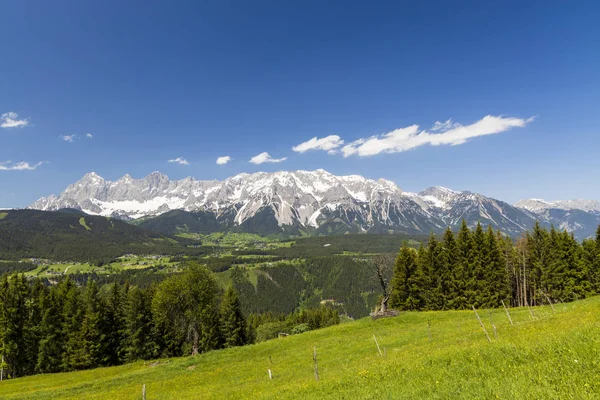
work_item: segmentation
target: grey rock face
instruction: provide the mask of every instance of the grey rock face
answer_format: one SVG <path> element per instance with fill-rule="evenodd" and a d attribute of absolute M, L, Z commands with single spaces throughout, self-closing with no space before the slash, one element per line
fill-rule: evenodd
<path fill-rule="evenodd" d="M 600 203 L 591 201 L 563 202 L 582 214 L 548 212 L 552 207 L 541 207 L 539 201 L 518 202 L 518 207 L 476 193 L 456 191 L 442 187 L 431 187 L 419 193 L 405 193 L 394 183 L 383 179 L 373 180 L 356 175 L 336 176 L 323 170 L 240 174 L 221 181 L 200 181 L 190 177 L 172 182 L 166 175 L 155 172 L 139 180 L 126 175 L 112 183 L 91 172 L 57 196 L 43 197 L 29 207 L 44 210 L 75 208 L 90 214 L 130 219 L 155 216 L 173 210 L 212 213 L 223 227 L 245 227 L 262 225 L 289 232 L 301 230 L 325 233 L 402 231 L 420 233 L 439 232 L 447 227 L 456 228 L 464 218 L 471 227 L 479 222 L 515 236 L 532 226 L 536 219 L 572 230 L 578 235 L 588 233 L 595 222 L 600 219 Z"/>

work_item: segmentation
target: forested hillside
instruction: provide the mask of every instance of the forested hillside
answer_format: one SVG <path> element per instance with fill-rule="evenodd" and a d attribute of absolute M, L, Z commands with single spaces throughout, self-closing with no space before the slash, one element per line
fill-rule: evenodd
<path fill-rule="evenodd" d="M 428 244 L 416 250 L 403 246 L 396 260 L 391 289 L 390 306 L 403 310 L 428 310 L 467 309 L 471 307 L 501 307 L 503 302 L 517 306 L 528 306 L 572 301 L 600 293 L 600 226 L 595 239 L 587 239 L 580 243 L 568 232 L 542 228 L 539 224 L 515 242 L 490 228 L 486 231 L 479 225 L 471 231 L 464 222 L 457 236 L 450 230 L 446 231 L 443 240 L 439 241 L 432 235 Z"/>
<path fill-rule="evenodd" d="M 175 241 L 152 231 L 134 226 L 118 219 L 86 215 L 78 212 L 66 211 L 49 212 L 34 210 L 11 210 L 0 213 L 0 258 L 14 260 L 25 258 L 45 258 L 55 260 L 68 260 L 91 261 L 115 257 L 128 253 L 155 253 L 178 254 L 184 252 L 185 248 Z"/>

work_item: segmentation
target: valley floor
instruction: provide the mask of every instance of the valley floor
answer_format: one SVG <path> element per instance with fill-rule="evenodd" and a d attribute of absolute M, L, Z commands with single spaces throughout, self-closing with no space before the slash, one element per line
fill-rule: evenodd
<path fill-rule="evenodd" d="M 239 348 L 209 352 L 200 356 L 129 364 L 123 366 L 68 373 L 41 375 L 0 382 L 0 399 L 141 399 L 142 385 L 146 385 L 147 399 L 447 399 L 455 398 L 492 399 L 594 399 L 600 397 L 600 296 L 568 304 L 557 304 L 554 313 L 549 306 L 533 308 L 533 319 L 528 309 L 510 309 L 514 325 L 510 324 L 504 310 L 480 310 L 479 314 L 491 337 L 490 344 L 472 311 L 422 312 L 403 313 L 398 317 L 373 321 L 368 318 L 328 328 Z M 313 346 L 317 349 L 319 381 L 315 380 L 313 365 Z M 382 355 L 378 351 L 373 335 L 377 338 Z M 274 374 L 269 380 L 268 369 Z"/>

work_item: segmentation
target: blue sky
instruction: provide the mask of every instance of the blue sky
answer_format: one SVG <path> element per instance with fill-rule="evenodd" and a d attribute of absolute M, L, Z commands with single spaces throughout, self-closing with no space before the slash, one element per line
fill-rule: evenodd
<path fill-rule="evenodd" d="M 488 2 L 218 1 L 135 2 L 35 1 L 2 1 L 0 80 L 0 165 L 0 207 L 24 207 L 44 195 L 59 192 L 91 170 L 112 181 L 127 173 L 139 178 L 157 169 L 172 178 L 222 179 L 241 172 L 323 168 L 335 174 L 355 174 L 393 180 L 404 190 L 417 191 L 434 185 L 473 190 L 511 202 L 528 197 L 552 199 L 586 198 L 600 199 L 597 177 L 600 171 L 600 31 L 598 2 Z M 325 138 L 336 154 L 321 150 L 293 151 L 294 147 L 313 138 Z M 248 160 L 264 152 L 283 162 L 254 164 Z M 216 158 L 229 155 L 227 164 L 216 165 Z M 167 161 L 184 158 L 188 165 Z M 436 130 L 434 124 L 453 121 Z"/>

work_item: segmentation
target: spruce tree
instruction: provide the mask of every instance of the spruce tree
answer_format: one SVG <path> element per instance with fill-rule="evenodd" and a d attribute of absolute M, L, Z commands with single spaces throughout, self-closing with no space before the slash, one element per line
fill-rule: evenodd
<path fill-rule="evenodd" d="M 489 294 L 486 287 L 485 266 L 489 261 L 489 256 L 484 233 L 481 225 L 478 221 L 474 234 L 472 236 L 472 250 L 468 262 L 470 273 L 468 277 L 468 294 L 467 298 L 469 303 L 478 307 L 483 307 L 489 302 Z"/>
<path fill-rule="evenodd" d="M 417 257 L 416 252 L 404 243 L 397 257 L 394 269 L 394 273 L 391 284 L 390 307 L 402 310 L 416 310 L 419 302 L 417 298 L 418 294 L 414 292 L 414 278 L 417 271 Z"/>
<path fill-rule="evenodd" d="M 147 289 L 143 289 L 138 287 L 134 287 L 128 290 L 126 312 L 126 361 L 133 361 L 139 359 L 149 359 L 157 356 L 157 346 L 154 336 L 155 330 L 152 317 L 151 305 L 152 297 L 154 291 L 153 287 Z"/>
<path fill-rule="evenodd" d="M 69 371 L 74 369 L 74 359 L 79 348 L 79 332 L 81 328 L 81 324 L 83 319 L 83 313 L 81 297 L 81 293 L 71 278 L 68 275 L 67 278 L 58 285 L 61 299 L 63 300 L 62 317 L 62 333 L 65 344 L 65 348 L 62 359 L 61 366 L 61 371 Z"/>
<path fill-rule="evenodd" d="M 104 339 L 102 322 L 101 305 L 98 295 L 98 289 L 95 281 L 89 280 L 85 290 L 84 301 L 84 316 L 78 336 L 79 347 L 74 353 L 72 367 L 74 369 L 82 369 L 98 367 L 102 364 L 105 349 L 103 345 Z"/>
<path fill-rule="evenodd" d="M 473 245 L 470 231 L 463 218 L 456 245 L 455 252 L 456 263 L 453 270 L 452 289 L 452 299 L 451 308 L 456 309 L 464 309 L 469 307 L 472 303 L 474 293 L 471 286 L 472 282 L 472 267 L 471 262 L 473 259 Z"/>
<path fill-rule="evenodd" d="M 19 377 L 25 374 L 28 362 L 27 357 L 27 351 L 28 313 L 29 288 L 23 275 L 15 273 L 11 275 L 4 275 L 0 283 L 0 343 L 5 362 L 8 366 L 8 372 L 11 377 Z"/>
<path fill-rule="evenodd" d="M 230 286 L 226 291 L 223 298 L 220 309 L 221 319 L 221 334 L 222 332 L 225 347 L 231 347 L 244 345 L 248 342 L 247 331 L 247 324 L 244 315 L 242 314 L 240 302 L 236 291 Z"/>
<path fill-rule="evenodd" d="M 62 357 L 64 353 L 65 344 L 63 334 L 62 292 L 57 288 L 52 288 L 48 295 L 42 298 L 43 317 L 40 327 L 40 339 L 39 350 L 36 362 L 36 372 L 41 373 L 49 373 L 61 371 Z"/>
<path fill-rule="evenodd" d="M 27 365 L 25 372 L 27 375 L 35 373 L 36 362 L 39 351 L 39 345 L 42 338 L 41 331 L 41 326 L 43 318 L 43 306 L 45 297 L 48 295 L 48 290 L 39 278 L 32 283 L 30 290 L 30 296 L 27 305 L 27 321 L 28 328 L 25 336 Z"/>
<path fill-rule="evenodd" d="M 120 285 L 115 282 L 111 286 L 107 297 L 104 302 L 103 313 L 102 317 L 104 322 L 103 365 L 118 365 L 122 363 L 125 357 L 125 348 L 124 335 L 125 331 L 124 310 L 124 303 Z"/>
<path fill-rule="evenodd" d="M 503 301 L 508 301 L 510 296 L 510 289 L 506 259 L 501 247 L 502 243 L 498 243 L 497 235 L 494 232 L 490 225 L 485 236 L 486 244 L 486 250 L 484 286 L 485 296 L 486 302 L 482 305 L 487 308 L 496 307 L 500 307 Z"/>

